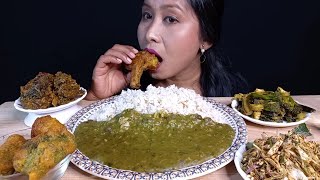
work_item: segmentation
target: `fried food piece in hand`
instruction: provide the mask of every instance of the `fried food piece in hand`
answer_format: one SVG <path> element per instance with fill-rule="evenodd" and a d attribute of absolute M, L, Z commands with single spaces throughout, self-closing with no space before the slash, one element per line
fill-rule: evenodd
<path fill-rule="evenodd" d="M 21 86 L 20 89 L 20 100 L 22 107 L 29 109 L 43 109 L 51 106 L 51 104 L 52 100 L 56 98 L 56 96 L 53 91 L 53 83 L 54 75 L 53 75 L 49 73 L 40 72 L 37 76 L 28 82 L 25 86 Z"/>
<path fill-rule="evenodd" d="M 20 150 L 15 153 L 13 160 L 13 165 L 16 171 L 24 173 L 29 175 L 29 180 L 37 180 L 44 176 L 47 172 L 55 166 L 69 154 L 73 153 L 76 148 L 76 144 L 74 135 L 67 130 L 59 121 L 54 118 L 50 118 L 50 116 L 45 117 L 37 118 L 33 127 L 38 129 L 33 129 L 32 133 L 34 137 L 29 140 L 24 144 Z M 60 125 L 57 124 L 60 123 Z"/>
<path fill-rule="evenodd" d="M 31 136 L 32 138 L 37 136 L 41 134 L 59 134 L 64 133 L 69 130 L 62 124 L 55 118 L 54 118 L 49 115 L 45 115 L 47 116 L 38 117 L 34 122 L 32 126 L 31 132 Z"/>
<path fill-rule="evenodd" d="M 9 175 L 14 173 L 15 171 L 14 167 L 13 169 L 13 164 L 12 160 L 15 153 L 16 152 L 19 150 L 26 141 L 26 140 L 23 136 L 16 134 L 12 134 L 14 135 L 9 136 L 5 142 L 5 143 L 0 146 L 0 175 Z"/>
<path fill-rule="evenodd" d="M 141 87 L 140 81 L 143 71 L 150 70 L 156 70 L 158 63 L 158 58 L 153 54 L 149 53 L 149 52 L 144 50 L 137 53 L 135 58 L 133 59 L 131 64 L 126 66 L 127 69 L 132 71 L 131 72 L 130 87 L 133 88 L 137 89 Z"/>

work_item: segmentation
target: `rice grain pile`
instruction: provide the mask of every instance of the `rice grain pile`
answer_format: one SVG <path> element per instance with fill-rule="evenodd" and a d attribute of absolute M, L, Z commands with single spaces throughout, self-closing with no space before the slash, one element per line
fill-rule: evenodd
<path fill-rule="evenodd" d="M 116 96 L 113 103 L 109 103 L 102 106 L 100 110 L 98 110 L 96 114 L 92 115 L 91 119 L 94 119 L 98 121 L 105 121 L 110 119 L 121 112 L 126 109 L 134 109 L 141 113 L 146 113 L 150 114 L 158 111 L 162 111 L 170 113 L 177 113 L 185 115 L 190 114 L 198 114 L 204 117 L 209 117 L 214 120 L 221 123 L 226 123 L 220 118 L 216 118 L 217 113 L 212 106 L 212 104 L 206 101 L 203 97 L 198 94 L 193 90 L 184 88 L 179 88 L 174 85 L 169 86 L 165 88 L 163 87 L 156 87 L 149 85 L 145 91 L 137 90 L 123 90 L 120 95 Z"/>

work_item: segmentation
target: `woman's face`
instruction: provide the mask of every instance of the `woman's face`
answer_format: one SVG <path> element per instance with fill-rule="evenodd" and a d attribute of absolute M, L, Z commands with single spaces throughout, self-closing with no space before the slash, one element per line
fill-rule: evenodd
<path fill-rule="evenodd" d="M 199 23 L 197 18 L 193 11 L 192 7 L 188 4 L 187 0 L 145 0 L 142 9 L 142 17 L 138 29 L 138 38 L 141 49 L 147 48 L 151 51 L 154 51 L 160 58 L 160 64 L 157 70 L 151 72 L 151 76 L 156 79 L 162 80 L 165 79 L 179 79 L 181 80 L 189 78 L 190 75 L 195 75 L 194 73 L 200 72 L 200 59 L 199 48 L 201 47 Z"/>

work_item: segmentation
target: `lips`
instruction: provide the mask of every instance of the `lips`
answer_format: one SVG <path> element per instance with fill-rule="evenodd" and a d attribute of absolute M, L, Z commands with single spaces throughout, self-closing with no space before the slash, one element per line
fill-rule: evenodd
<path fill-rule="evenodd" d="M 153 54 L 158 58 L 159 62 L 162 62 L 162 58 L 161 57 L 154 49 L 146 48 L 145 49 L 145 50 L 152 54 Z"/>

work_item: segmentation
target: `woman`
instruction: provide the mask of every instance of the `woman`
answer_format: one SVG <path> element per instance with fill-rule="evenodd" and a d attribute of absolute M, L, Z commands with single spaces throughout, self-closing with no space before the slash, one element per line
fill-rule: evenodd
<path fill-rule="evenodd" d="M 232 74 L 228 66 L 228 62 L 219 55 L 215 47 L 218 41 L 221 17 L 223 10 L 223 0 L 144 0 L 142 7 L 142 15 L 137 32 L 139 44 L 141 49 L 146 49 L 156 54 L 160 60 L 160 64 L 156 70 L 149 73 L 152 79 L 152 85 L 166 87 L 173 84 L 179 87 L 189 88 L 204 96 L 233 96 L 233 94 L 243 91 L 240 87 L 245 84 L 242 78 L 238 75 Z M 129 74 L 126 74 L 122 71 L 121 64 L 130 64 L 138 50 L 130 45 L 115 45 L 99 58 L 93 72 L 92 80 L 92 86 L 86 98 L 89 100 L 95 100 L 109 97 L 119 92 L 128 85 Z M 148 85 L 144 79 L 142 82 Z"/>

